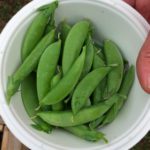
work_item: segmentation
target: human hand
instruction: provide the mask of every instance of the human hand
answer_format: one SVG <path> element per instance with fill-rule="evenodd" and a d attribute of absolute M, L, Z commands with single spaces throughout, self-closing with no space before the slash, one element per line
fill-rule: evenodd
<path fill-rule="evenodd" d="M 147 38 L 142 48 L 141 49 L 137 59 L 137 72 L 140 83 L 142 87 L 146 92 L 150 94 L 150 33 L 149 33 Z M 144 16 L 146 20 L 150 23 L 150 0 L 123 0 L 133 7 L 140 13 Z"/>
<path fill-rule="evenodd" d="M 150 0 L 123 0 L 126 2 L 134 8 L 141 14 L 142 14 L 145 19 L 150 23 Z"/>

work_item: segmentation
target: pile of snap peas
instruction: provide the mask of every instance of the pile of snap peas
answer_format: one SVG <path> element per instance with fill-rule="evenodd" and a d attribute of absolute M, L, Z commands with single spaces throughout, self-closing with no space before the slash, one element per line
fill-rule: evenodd
<path fill-rule="evenodd" d="M 21 54 L 22 63 L 12 75 L 8 77 L 8 81 L 6 95 L 8 103 L 10 103 L 11 98 L 18 90 L 20 86 L 21 90 L 21 96 L 24 107 L 27 113 L 33 122 L 32 127 L 36 129 L 50 134 L 52 130 L 57 128 L 61 128 L 77 136 L 86 140 L 95 142 L 101 140 L 108 142 L 104 134 L 97 129 L 111 123 L 116 117 L 126 101 L 132 86 L 134 79 L 134 67 L 129 65 L 128 61 L 124 59 L 117 45 L 110 40 L 104 40 L 104 42 L 100 44 L 93 41 L 92 34 L 92 25 L 90 21 L 85 19 L 78 22 L 73 25 L 68 24 L 66 21 L 62 21 L 57 27 L 55 23 L 55 11 L 58 6 L 58 1 L 54 1 L 53 3 L 40 7 L 37 11 L 38 13 L 29 26 L 26 32 L 24 39 L 22 43 Z"/>

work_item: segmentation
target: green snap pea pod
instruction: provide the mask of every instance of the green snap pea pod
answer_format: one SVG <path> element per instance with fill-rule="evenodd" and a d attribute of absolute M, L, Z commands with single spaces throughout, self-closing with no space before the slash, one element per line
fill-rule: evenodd
<path fill-rule="evenodd" d="M 58 83 L 61 79 L 62 75 L 62 74 L 60 71 L 58 74 L 54 76 L 51 82 L 51 88 L 54 88 Z M 60 102 L 56 104 L 52 105 L 52 110 L 53 110 L 57 111 L 58 109 L 58 111 L 63 109 L 64 108 L 63 101 Z"/>
<path fill-rule="evenodd" d="M 39 13 L 33 20 L 31 24 L 27 30 L 27 31 L 24 38 L 21 51 L 21 57 L 23 62 L 32 51 L 41 39 L 44 33 L 45 29 L 46 26 L 50 15 L 54 12 L 58 5 L 58 2 L 56 1 L 52 3 L 48 5 L 46 5 L 48 6 L 44 8 L 46 9 L 42 9 Z"/>
<path fill-rule="evenodd" d="M 51 11 L 52 13 L 55 9 L 55 7 L 58 7 L 58 0 L 53 0 L 55 1 L 49 4 L 44 5 L 38 8 L 38 11 L 42 11 L 46 9 L 49 9 L 53 11 Z"/>
<path fill-rule="evenodd" d="M 59 82 L 61 80 L 62 74 L 60 71 L 59 73 L 54 76 L 51 82 L 51 88 L 54 88 Z"/>
<path fill-rule="evenodd" d="M 106 125 L 106 124 L 110 123 L 115 119 L 118 114 L 124 103 L 127 99 L 129 93 L 133 84 L 134 78 L 134 68 L 135 67 L 131 66 L 128 71 L 127 71 L 125 75 L 120 89 L 118 95 L 119 95 L 118 99 L 119 98 L 116 104 L 114 104 L 110 110 L 108 112 L 105 119 L 104 120 L 102 124 L 102 126 Z"/>
<path fill-rule="evenodd" d="M 104 78 L 99 84 L 96 88 L 93 94 L 93 104 L 96 104 L 103 100 L 103 93 L 106 87 L 106 78 Z M 96 52 L 94 56 L 93 69 L 94 69 L 105 66 L 105 63 L 101 57 L 100 57 Z M 102 115 L 101 117 L 100 117 L 97 119 L 93 121 L 89 124 L 90 128 L 96 128 L 99 124 L 104 118 Z"/>
<path fill-rule="evenodd" d="M 60 37 L 62 41 L 62 47 L 60 48 L 62 48 L 61 52 L 61 56 L 59 62 L 59 64 L 62 64 L 62 59 L 63 55 L 64 45 L 66 39 L 71 29 L 71 27 L 65 20 L 61 22 L 60 25 Z"/>
<path fill-rule="evenodd" d="M 124 103 L 124 102 L 127 98 L 129 94 L 133 84 L 135 76 L 135 71 L 134 66 L 131 66 L 126 72 L 124 76 L 123 81 L 121 85 L 121 89 L 120 87 L 118 94 L 119 92 L 119 95 L 123 97 L 123 101 L 119 101 L 118 104 L 119 111 L 121 109 Z"/>
<path fill-rule="evenodd" d="M 37 93 L 36 88 L 36 79 L 35 81 L 36 76 L 35 73 L 31 73 L 31 75 L 30 75 L 26 78 L 25 79 L 22 83 L 21 86 L 21 94 L 23 103 L 26 110 L 29 116 L 32 117 L 36 115 L 35 109 L 33 109 L 37 107 L 39 102 L 38 101 Z"/>
<path fill-rule="evenodd" d="M 45 35 L 51 31 L 51 30 L 55 29 L 55 24 L 54 13 L 54 11 L 51 15 L 50 19 L 48 23 L 44 32 L 44 36 Z"/>
<path fill-rule="evenodd" d="M 33 128 L 39 131 L 42 131 L 42 129 L 40 125 L 38 124 L 31 124 L 32 128 Z M 46 133 L 47 133 L 47 132 L 46 131 Z"/>
<path fill-rule="evenodd" d="M 135 71 L 134 66 L 131 66 L 128 71 L 126 71 L 122 84 L 120 89 L 119 92 L 120 95 L 127 97 L 130 91 L 133 84 L 135 75 Z"/>
<path fill-rule="evenodd" d="M 85 21 L 81 21 L 75 24 L 71 29 L 66 39 L 64 47 L 62 63 L 63 74 L 66 74 L 76 59 L 79 55 L 83 45 L 87 37 L 88 33 L 90 29 L 90 24 L 89 22 L 84 20 Z"/>
<path fill-rule="evenodd" d="M 93 68 L 94 69 L 101 67 L 105 67 L 106 65 L 104 61 L 100 56 L 99 58 L 99 55 L 95 53 L 94 55 Z"/>
<path fill-rule="evenodd" d="M 96 104 L 103 100 L 103 93 L 106 87 L 106 78 L 104 78 L 99 84 L 96 88 L 93 94 L 93 104 Z M 93 69 L 94 69 L 105 66 L 105 63 L 101 57 L 100 57 L 96 52 L 94 56 Z M 89 125 L 91 128 L 96 128 L 99 124 L 104 118 L 102 115 L 101 117 L 91 122 Z"/>
<path fill-rule="evenodd" d="M 83 50 L 81 54 L 74 63 L 68 72 L 60 81 L 57 85 L 53 88 L 52 89 L 40 102 L 40 106 L 44 105 L 48 105 L 55 104 L 63 100 L 73 89 L 77 83 L 80 77 L 81 73 L 83 69 L 85 58 L 86 50 L 84 47 Z"/>
<path fill-rule="evenodd" d="M 52 110 L 57 111 L 63 110 L 64 108 L 64 103 L 62 101 L 56 104 L 52 105 Z"/>
<path fill-rule="evenodd" d="M 50 91 L 50 84 L 47 83 L 50 83 L 55 73 L 57 66 L 58 61 L 59 59 L 61 47 L 61 40 L 58 40 L 58 41 L 48 46 L 42 55 L 39 62 L 37 72 L 37 91 L 39 100 L 42 100 L 46 94 Z"/>
<path fill-rule="evenodd" d="M 123 98 L 118 95 L 118 99 L 117 103 L 112 106 L 108 111 L 105 116 L 105 117 L 102 122 L 99 123 L 101 124 L 99 124 L 101 127 L 112 122 L 116 117 L 118 113 L 119 109 L 118 111 L 118 102 L 124 100 L 124 98 Z"/>
<path fill-rule="evenodd" d="M 71 27 L 64 19 L 64 21 L 60 23 L 60 26 L 61 38 L 64 43 L 62 44 L 64 45 L 66 39 L 71 29 Z"/>
<path fill-rule="evenodd" d="M 111 68 L 109 67 L 102 67 L 98 69 L 96 69 L 93 71 L 89 73 L 84 77 L 86 78 L 83 78 L 76 88 L 73 94 L 72 100 L 71 102 L 72 110 L 74 114 L 78 113 L 85 105 L 88 99 L 98 85 L 103 79 L 110 71 Z"/>
<path fill-rule="evenodd" d="M 35 109 L 39 104 L 37 94 L 36 87 L 36 83 L 35 79 L 36 79 L 35 73 L 32 73 L 22 82 L 21 87 L 21 95 L 24 106 L 24 107 L 26 111 L 29 116 L 30 117 L 31 117 L 35 116 L 37 112 L 36 113 Z M 51 132 L 52 128 L 52 127 L 41 119 L 42 118 L 37 117 L 31 120 L 36 124 L 32 125 L 33 127 L 39 130 L 40 130 L 44 131 L 48 133 Z"/>
<path fill-rule="evenodd" d="M 103 100 L 103 94 L 106 84 L 106 78 L 104 78 L 99 84 L 96 88 L 93 94 L 93 103 L 95 104 Z M 99 54 L 95 54 L 94 56 L 93 69 L 95 69 L 106 66 L 104 61 L 97 55 Z"/>
<path fill-rule="evenodd" d="M 43 112 L 39 112 L 37 115 L 43 119 L 45 121 L 50 124 L 55 126 L 62 127 L 75 126 L 84 124 L 92 121 L 100 117 L 107 112 L 118 99 L 116 99 L 116 95 L 115 95 L 110 98 L 110 99 L 93 106 L 82 109 L 80 112 L 75 115 L 74 115 L 72 111 L 55 111 Z"/>
<path fill-rule="evenodd" d="M 93 102 L 94 104 L 99 103 L 99 102 L 104 100 L 103 95 L 104 90 L 105 92 L 106 84 L 106 78 L 104 78 L 99 84 L 96 88 L 93 94 Z"/>
<path fill-rule="evenodd" d="M 93 42 L 91 36 L 89 36 L 87 42 L 86 46 L 87 50 L 86 51 L 86 55 L 84 67 L 82 73 L 81 78 L 85 77 L 87 73 L 89 73 L 92 67 L 94 56 L 94 49 Z"/>
<path fill-rule="evenodd" d="M 88 141 L 95 142 L 100 141 L 98 140 L 102 140 L 106 143 L 108 143 L 108 140 L 106 139 L 104 134 L 100 132 L 94 130 L 90 130 L 90 129 L 83 125 L 79 125 L 81 126 L 69 127 L 68 127 L 64 129 L 75 135 L 79 137 Z"/>
<path fill-rule="evenodd" d="M 89 123 L 89 127 L 92 129 L 96 129 L 105 118 L 105 115 L 102 116 L 95 120 Z"/>
<path fill-rule="evenodd" d="M 104 43 L 104 52 L 106 59 L 107 65 L 117 64 L 118 66 L 113 69 L 110 73 L 107 78 L 107 87 L 108 91 L 107 98 L 111 96 L 119 90 L 122 80 L 123 76 L 123 72 L 124 68 L 123 59 L 119 50 L 115 43 L 109 40 L 106 40 Z"/>
<path fill-rule="evenodd" d="M 47 46 L 53 42 L 54 42 L 55 32 L 55 30 L 52 30 L 51 32 L 44 37 L 42 39 L 39 43 L 30 54 L 23 63 L 12 76 L 9 77 L 7 86 L 7 90 L 6 95 L 8 103 L 10 102 L 11 97 L 15 94 L 18 89 L 21 82 L 22 81 L 32 72 L 37 65 L 40 58 L 42 54 L 47 47 Z"/>
<path fill-rule="evenodd" d="M 91 106 L 91 101 L 89 97 L 85 106 L 87 107 Z"/>

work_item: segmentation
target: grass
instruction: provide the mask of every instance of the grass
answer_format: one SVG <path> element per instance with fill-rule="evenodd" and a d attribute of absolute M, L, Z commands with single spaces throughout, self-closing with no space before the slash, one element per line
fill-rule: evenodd
<path fill-rule="evenodd" d="M 20 9 L 27 3 L 31 1 L 32 0 L 0 0 L 0 31 L 1 31 L 10 18 Z M 150 150 L 150 131 L 135 147 L 130 150 Z"/>

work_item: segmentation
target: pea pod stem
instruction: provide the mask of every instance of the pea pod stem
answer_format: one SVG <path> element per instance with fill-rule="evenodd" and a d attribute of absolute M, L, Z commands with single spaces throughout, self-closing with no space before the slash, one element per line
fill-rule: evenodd
<path fill-rule="evenodd" d="M 103 52 L 101 48 L 97 47 L 94 45 L 94 49 L 96 54 L 103 60 L 105 61 L 105 58 Z"/>

